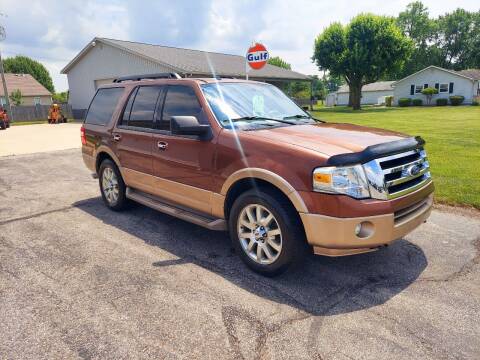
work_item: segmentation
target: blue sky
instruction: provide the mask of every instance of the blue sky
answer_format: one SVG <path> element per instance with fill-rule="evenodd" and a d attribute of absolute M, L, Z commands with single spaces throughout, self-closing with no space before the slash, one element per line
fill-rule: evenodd
<path fill-rule="evenodd" d="M 395 0 L 383 1 L 371 0 L 354 1 L 350 0 L 320 1 L 296 0 L 292 1 L 270 0 L 259 1 L 245 0 L 175 0 L 137 1 L 115 0 L 96 1 L 44 0 L 0 0 L 0 12 L 7 15 L 0 18 L 1 24 L 6 28 L 7 38 L 0 46 L 3 56 L 26 55 L 43 62 L 50 72 L 57 90 L 66 90 L 68 86 L 66 76 L 60 74 L 60 70 L 95 36 L 237 54 L 243 55 L 253 40 L 262 41 L 267 47 L 271 56 L 280 56 L 293 65 L 293 69 L 308 74 L 319 73 L 310 60 L 315 37 L 333 21 L 347 22 L 358 13 L 367 12 L 388 15 L 396 15 L 411 1 Z M 424 0 L 424 4 L 430 9 L 431 16 L 436 16 L 459 7 L 476 11 L 480 9 L 479 0 Z"/>

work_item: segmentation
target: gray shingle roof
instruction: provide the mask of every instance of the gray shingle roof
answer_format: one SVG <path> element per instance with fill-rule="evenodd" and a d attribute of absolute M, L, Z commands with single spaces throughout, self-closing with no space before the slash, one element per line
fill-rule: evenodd
<path fill-rule="evenodd" d="M 362 92 L 377 91 L 393 91 L 393 89 L 392 84 L 396 81 L 382 81 L 378 82 L 372 83 L 362 86 Z M 349 93 L 349 88 L 347 84 L 340 86 L 338 90 L 337 89 L 337 93 Z"/>
<path fill-rule="evenodd" d="M 218 76 L 233 77 L 245 77 L 245 60 L 244 56 L 234 55 L 196 50 L 156 45 L 127 41 L 104 38 L 95 38 L 94 41 L 100 41 L 149 59 L 170 67 L 177 72 L 185 74 L 201 75 L 210 77 L 214 74 Z M 260 70 L 254 70 L 250 71 L 249 76 L 253 78 L 277 79 L 290 80 L 309 80 L 308 76 L 294 71 L 288 70 L 267 64 Z M 75 63 L 81 59 L 82 52 L 89 50 L 86 48 L 61 71 L 65 74 Z"/>
<path fill-rule="evenodd" d="M 5 78 L 8 92 L 10 93 L 16 90 L 20 90 L 23 96 L 51 96 L 51 93 L 42 85 L 34 78 L 29 74 L 18 74 L 6 73 Z M 0 77 L 0 96 L 4 96 L 3 83 Z"/>
<path fill-rule="evenodd" d="M 475 80 L 480 80 L 480 69 L 465 69 L 467 70 L 456 71 L 460 74 L 466 76 Z"/>

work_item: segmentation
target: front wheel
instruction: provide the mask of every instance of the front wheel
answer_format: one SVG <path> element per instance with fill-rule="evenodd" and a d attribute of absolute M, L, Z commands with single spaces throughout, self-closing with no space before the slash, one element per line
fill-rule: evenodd
<path fill-rule="evenodd" d="M 245 192 L 235 201 L 230 212 L 229 223 L 230 234 L 234 247 L 241 258 L 251 269 L 265 276 L 274 276 L 282 273 L 293 265 L 301 262 L 305 258 L 307 247 L 304 232 L 301 226 L 298 214 L 290 203 L 274 192 L 260 189 Z"/>
<path fill-rule="evenodd" d="M 123 210 L 127 206 L 128 200 L 126 197 L 126 187 L 118 168 L 111 160 L 106 159 L 101 164 L 99 170 L 99 183 L 102 197 L 105 204 L 111 209 L 115 211 Z"/>

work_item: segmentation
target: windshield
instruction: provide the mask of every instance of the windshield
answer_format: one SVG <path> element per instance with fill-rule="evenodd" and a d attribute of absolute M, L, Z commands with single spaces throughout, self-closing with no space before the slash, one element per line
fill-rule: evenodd
<path fill-rule="evenodd" d="M 312 121 L 310 116 L 285 95 L 283 92 L 273 85 L 261 83 L 212 83 L 202 85 L 203 92 L 211 108 L 219 122 L 224 126 L 228 126 L 238 122 L 250 122 L 262 123 L 269 126 L 287 124 L 293 125 L 297 123 L 305 123 L 305 121 Z"/>

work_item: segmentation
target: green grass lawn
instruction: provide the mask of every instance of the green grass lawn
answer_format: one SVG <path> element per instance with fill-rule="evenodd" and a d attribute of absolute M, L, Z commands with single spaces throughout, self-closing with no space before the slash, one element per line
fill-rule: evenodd
<path fill-rule="evenodd" d="M 432 176 L 436 186 L 436 200 L 441 203 L 468 205 L 480 209 L 480 107 L 468 106 L 448 107 L 419 107 L 401 108 L 367 107 L 357 112 L 345 107 L 319 108 L 311 113 L 314 117 L 330 122 L 351 123 L 399 131 L 412 135 L 421 135 L 426 141 L 426 148 L 431 167 Z"/>

